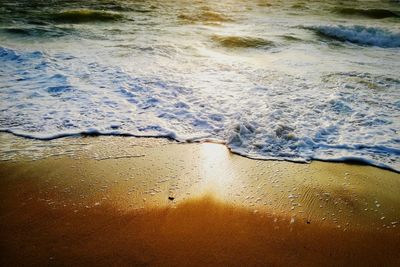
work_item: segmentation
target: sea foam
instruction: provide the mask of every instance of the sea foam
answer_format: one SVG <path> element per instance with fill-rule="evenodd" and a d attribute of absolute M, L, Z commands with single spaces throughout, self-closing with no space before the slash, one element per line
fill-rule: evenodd
<path fill-rule="evenodd" d="M 241 64 L 224 69 L 208 67 L 208 73 L 203 72 L 197 83 L 189 83 L 196 78 L 188 78 L 179 82 L 165 75 L 135 75 L 117 66 L 101 64 L 95 61 L 64 53 L 51 53 L 39 51 L 26 51 L 0 47 L 0 76 L 1 88 L 0 130 L 25 137 L 47 139 L 83 134 L 96 135 L 155 136 L 171 138 L 181 141 L 197 141 L 212 140 L 224 143 L 234 152 L 249 157 L 265 159 L 275 159 L 307 162 L 314 159 L 341 161 L 352 160 L 400 171 L 400 151 L 397 131 L 400 127 L 395 115 L 399 113 L 399 80 L 362 72 L 342 72 L 326 74 L 320 83 L 306 82 L 300 78 L 287 75 L 284 81 L 274 78 L 274 73 L 252 71 L 247 73 Z M 256 75 L 250 82 L 248 74 Z"/>

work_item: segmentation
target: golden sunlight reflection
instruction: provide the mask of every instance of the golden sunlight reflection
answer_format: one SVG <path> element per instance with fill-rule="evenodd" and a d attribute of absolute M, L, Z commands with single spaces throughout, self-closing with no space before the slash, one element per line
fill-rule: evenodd
<path fill-rule="evenodd" d="M 205 193 L 212 194 L 219 198 L 224 198 L 228 197 L 227 194 L 232 192 L 232 188 L 234 181 L 235 174 L 234 172 L 235 168 L 232 168 L 231 154 L 227 148 L 224 145 L 211 143 L 205 143 L 200 146 L 200 164 L 199 169 L 201 180 L 199 187 L 198 186 L 199 193 Z"/>

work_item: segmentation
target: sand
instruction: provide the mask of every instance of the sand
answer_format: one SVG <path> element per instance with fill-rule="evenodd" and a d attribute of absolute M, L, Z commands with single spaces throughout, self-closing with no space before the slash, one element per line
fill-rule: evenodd
<path fill-rule="evenodd" d="M 89 137 L 67 138 L 50 141 L 27 140 L 4 134 L 0 137 L 1 160 L 0 165 L 0 266 L 7 266 L 265 266 L 400 266 L 400 174 L 368 166 L 320 162 L 301 164 L 287 162 L 251 160 L 231 153 L 222 144 L 180 144 L 163 139 L 122 137 Z"/>

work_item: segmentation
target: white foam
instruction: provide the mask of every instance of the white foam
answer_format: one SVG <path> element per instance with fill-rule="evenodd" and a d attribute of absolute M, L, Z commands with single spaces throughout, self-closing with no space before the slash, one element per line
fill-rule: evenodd
<path fill-rule="evenodd" d="M 281 75 L 241 64 L 210 64 L 209 58 L 194 64 L 199 68 L 184 76 L 178 70 L 174 75 L 164 72 L 139 74 L 111 64 L 103 64 L 89 59 L 68 54 L 53 54 L 36 51 L 24 51 L 0 47 L 0 76 L 1 88 L 0 130 L 29 138 L 47 139 L 80 134 L 93 134 L 167 137 L 182 141 L 214 140 L 225 143 L 235 152 L 253 158 L 288 160 L 306 162 L 315 159 L 340 161 L 353 160 L 383 167 L 400 170 L 400 153 L 398 133 L 400 123 L 396 116 L 399 112 L 399 80 L 360 72 L 331 73 L 318 82 L 288 75 Z"/>

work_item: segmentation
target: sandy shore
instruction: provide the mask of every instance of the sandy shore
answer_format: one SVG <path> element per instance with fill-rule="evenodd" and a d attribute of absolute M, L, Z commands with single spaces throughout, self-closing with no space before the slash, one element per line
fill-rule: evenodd
<path fill-rule="evenodd" d="M 252 160 L 230 153 L 225 146 L 216 144 L 179 144 L 161 139 L 105 137 L 68 138 L 45 142 L 18 138 L 4 134 L 0 135 L 2 158 L 0 165 L 0 246 L 2 266 L 261 266 L 400 266 L 400 174 L 368 166 L 318 162 L 299 164 L 285 162 Z"/>

